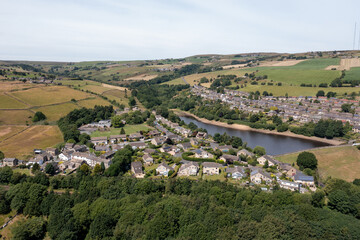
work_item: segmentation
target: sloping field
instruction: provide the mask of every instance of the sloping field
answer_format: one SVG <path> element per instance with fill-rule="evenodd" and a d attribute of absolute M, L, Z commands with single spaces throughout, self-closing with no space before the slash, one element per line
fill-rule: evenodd
<path fill-rule="evenodd" d="M 34 148 L 38 148 L 42 149 L 53 146 L 63 141 L 62 134 L 57 126 L 45 126 L 35 125 L 37 126 L 32 126 L 19 134 L 4 141 L 0 143 L 0 148 L 4 153 L 6 157 L 17 157 L 22 158 L 32 154 Z"/>
<path fill-rule="evenodd" d="M 42 87 L 34 88 L 28 90 L 12 92 L 10 94 L 33 106 L 39 106 L 60 103 L 67 102 L 73 99 L 79 100 L 87 98 L 92 96 L 90 94 L 72 89 L 68 87 L 60 86 L 50 86 L 46 87 Z"/>
<path fill-rule="evenodd" d="M 318 161 L 319 175 L 324 179 L 329 176 L 336 178 L 340 178 L 348 181 L 352 181 L 360 176 L 360 151 L 356 147 L 350 146 L 343 146 L 339 147 L 332 147 L 320 149 L 310 150 L 308 151 L 315 154 Z M 299 153 L 280 156 L 275 158 L 283 162 L 291 163 L 296 162 L 297 157 Z"/>
<path fill-rule="evenodd" d="M 156 75 L 141 74 L 136 76 L 135 76 L 124 79 L 125 80 L 133 80 L 137 81 L 142 80 L 146 80 L 144 81 L 150 80 L 158 76 Z"/>
<path fill-rule="evenodd" d="M 304 60 L 289 60 L 285 61 L 271 61 L 265 62 L 260 64 L 260 66 L 274 66 L 278 67 L 289 66 L 293 66 L 301 62 L 306 61 Z"/>
<path fill-rule="evenodd" d="M 3 94 L 0 93 L 0 109 L 23 109 L 28 107 L 27 105 L 7 95 Z"/>
<path fill-rule="evenodd" d="M 107 98 L 111 100 L 115 100 L 117 102 L 126 106 L 128 106 L 128 98 L 125 98 L 125 91 L 124 91 L 113 89 L 114 90 L 110 90 L 103 93 L 103 95 L 107 97 Z"/>
<path fill-rule="evenodd" d="M 84 90 L 90 90 L 88 91 L 94 92 L 100 94 L 101 94 L 106 91 L 110 89 L 107 88 L 102 86 L 90 85 L 84 85 L 80 88 Z"/>
<path fill-rule="evenodd" d="M 109 102 L 101 98 L 97 97 L 96 98 L 84 100 L 78 101 L 77 104 L 79 107 L 92 108 L 96 105 L 100 105 L 105 106 L 112 105 Z"/>
<path fill-rule="evenodd" d="M 4 126 L 0 126 L 0 141 L 2 141 L 10 137 L 27 128 L 27 126 L 23 125 L 6 125 Z"/>
<path fill-rule="evenodd" d="M 25 83 L 18 81 L 1 81 L 0 84 L 0 92 L 7 92 L 13 90 L 28 88 L 31 88 L 35 86 L 29 83 Z"/>
<path fill-rule="evenodd" d="M 22 125 L 26 124 L 26 121 L 31 122 L 31 118 L 34 114 L 34 113 L 28 110 L 0 110 L 0 125 L 6 124 L 5 125 L 10 124 L 8 125 L 18 124 Z"/>
<path fill-rule="evenodd" d="M 360 80 L 360 67 L 355 67 L 345 72 L 345 75 L 344 80 Z"/>
<path fill-rule="evenodd" d="M 47 118 L 48 121 L 55 121 L 66 115 L 71 111 L 75 109 L 79 108 L 76 104 L 71 102 L 72 103 L 67 103 L 56 105 L 42 107 L 35 109 L 32 110 L 36 111 L 40 111 L 44 113 Z M 86 101 L 88 100 L 83 100 Z"/>

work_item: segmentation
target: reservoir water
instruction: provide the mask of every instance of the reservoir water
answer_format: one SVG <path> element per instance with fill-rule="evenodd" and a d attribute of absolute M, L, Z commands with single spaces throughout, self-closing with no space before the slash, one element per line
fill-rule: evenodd
<path fill-rule="evenodd" d="M 266 150 L 267 154 L 272 155 L 276 155 L 309 149 L 317 147 L 328 146 L 329 144 L 324 143 L 310 140 L 297 138 L 278 135 L 268 134 L 258 132 L 250 131 L 245 131 L 228 128 L 205 123 L 201 122 L 189 117 L 179 117 L 187 124 L 191 122 L 195 123 L 198 127 L 206 129 L 212 136 L 216 133 L 222 134 L 226 132 L 228 135 L 240 137 L 243 141 L 247 142 L 247 145 L 252 148 L 256 146 L 263 146 Z"/>

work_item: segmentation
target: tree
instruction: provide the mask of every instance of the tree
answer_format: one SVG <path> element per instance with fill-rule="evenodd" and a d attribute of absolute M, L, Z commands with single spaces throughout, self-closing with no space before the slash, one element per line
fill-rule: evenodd
<path fill-rule="evenodd" d="M 13 233 L 12 239 L 19 240 L 33 240 L 42 239 L 45 237 L 46 229 L 46 223 L 42 217 L 35 217 L 27 220 L 18 222 L 16 226 L 12 229 L 12 235 Z"/>
<path fill-rule="evenodd" d="M 316 97 L 320 97 L 321 95 L 321 97 L 325 96 L 325 92 L 323 90 L 319 90 L 316 95 Z"/>
<path fill-rule="evenodd" d="M 53 164 L 49 163 L 47 164 L 46 164 L 45 168 L 45 172 L 50 175 L 54 175 L 56 171 L 56 170 Z"/>
<path fill-rule="evenodd" d="M 267 159 L 264 164 L 263 168 L 265 168 L 265 169 L 269 167 L 269 163 Z"/>
<path fill-rule="evenodd" d="M 266 152 L 265 148 L 260 146 L 256 146 L 253 150 L 254 153 L 261 156 L 266 154 Z"/>
<path fill-rule="evenodd" d="M 46 117 L 43 113 L 38 111 L 39 112 L 36 112 L 32 120 L 34 122 L 36 122 L 41 121 L 46 119 Z"/>
<path fill-rule="evenodd" d="M 311 202 L 314 207 L 322 208 L 325 204 L 325 195 L 324 191 L 320 190 L 317 190 L 316 192 L 312 194 L 312 198 Z"/>
<path fill-rule="evenodd" d="M 300 169 L 301 170 L 308 168 L 313 170 L 317 168 L 317 161 L 316 157 L 313 153 L 307 152 L 303 152 L 298 155 L 297 160 L 296 162 Z"/>
<path fill-rule="evenodd" d="M 102 169 L 100 165 L 98 164 L 97 163 L 94 167 L 93 172 L 94 175 L 100 175 L 102 173 Z"/>
<path fill-rule="evenodd" d="M 125 134 L 125 132 L 124 128 L 121 128 L 120 134 Z"/>
<path fill-rule="evenodd" d="M 113 236 L 113 229 L 115 226 L 116 222 L 112 217 L 112 216 L 105 214 L 98 214 L 93 221 L 90 226 L 89 233 L 88 233 L 91 239 L 111 239 L 109 238 Z"/>
<path fill-rule="evenodd" d="M 360 179 L 354 179 L 353 182 L 354 185 L 360 186 Z"/>
<path fill-rule="evenodd" d="M 12 169 L 8 166 L 4 166 L 6 167 L 0 168 L 0 183 L 9 183 L 13 174 L 13 173 Z"/>
<path fill-rule="evenodd" d="M 0 160 L 3 160 L 5 156 L 3 152 L 1 150 L 0 152 Z"/>
<path fill-rule="evenodd" d="M 136 105 L 136 101 L 134 97 L 132 95 L 129 99 L 129 106 L 132 107 Z"/>
<path fill-rule="evenodd" d="M 85 175 L 88 175 L 91 171 L 88 165 L 84 163 L 84 164 L 81 165 L 79 169 L 81 171 L 79 172 Z"/>
<path fill-rule="evenodd" d="M 341 107 L 342 111 L 345 112 L 351 112 L 352 110 L 351 106 L 353 105 L 346 103 L 344 104 L 342 104 Z"/>
<path fill-rule="evenodd" d="M 31 171 L 34 175 L 37 171 L 41 170 L 40 169 L 40 165 L 38 163 L 34 163 L 36 164 L 33 164 Z"/>
<path fill-rule="evenodd" d="M 112 126 L 116 128 L 119 128 L 124 126 L 123 120 L 122 116 L 117 115 L 111 118 L 111 120 Z"/>

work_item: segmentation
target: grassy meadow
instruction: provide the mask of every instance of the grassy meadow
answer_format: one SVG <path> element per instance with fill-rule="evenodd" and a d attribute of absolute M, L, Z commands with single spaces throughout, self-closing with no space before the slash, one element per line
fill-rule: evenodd
<path fill-rule="evenodd" d="M 145 124 L 141 124 L 133 125 L 126 124 L 124 127 L 125 132 L 127 135 L 141 131 L 146 131 L 148 130 L 153 128 Z M 96 131 L 91 134 L 91 137 L 96 137 L 105 136 L 109 137 L 111 135 L 118 135 L 120 134 L 121 128 L 114 128 L 112 127 L 110 131 Z"/>
<path fill-rule="evenodd" d="M 46 147 L 50 147 L 62 142 L 63 140 L 61 132 L 57 126 L 43 125 L 36 125 L 30 127 L 21 133 L 17 134 L 3 142 L 0 142 L 0 149 L 4 153 L 6 157 L 17 157 L 21 159 L 28 158 L 26 157 L 33 154 L 33 149 L 36 148 L 45 149 Z"/>
<path fill-rule="evenodd" d="M 318 167 L 320 176 L 324 179 L 330 176 L 334 178 L 340 178 L 348 181 L 352 181 L 360 176 L 360 151 L 356 147 L 350 146 L 341 146 L 339 147 L 334 147 L 319 149 L 310 150 L 308 151 L 314 153 L 318 161 Z M 276 158 L 277 160 L 288 163 L 292 163 L 296 162 L 297 157 L 299 153 L 290 153 L 292 154 L 283 155 Z"/>

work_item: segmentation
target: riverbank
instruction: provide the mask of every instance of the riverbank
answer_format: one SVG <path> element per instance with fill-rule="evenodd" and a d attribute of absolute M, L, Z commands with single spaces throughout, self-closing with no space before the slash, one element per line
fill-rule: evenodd
<path fill-rule="evenodd" d="M 249 126 L 241 124 L 228 124 L 226 123 L 213 120 L 208 120 L 204 118 L 200 118 L 193 114 L 176 109 L 172 110 L 178 115 L 180 116 L 184 116 L 193 118 L 200 122 L 217 126 L 233 129 L 241 131 L 250 131 L 262 133 L 267 134 L 277 135 L 308 140 L 312 141 L 325 143 L 331 145 L 336 146 L 344 144 L 346 142 L 333 139 L 329 139 L 316 137 L 315 136 L 311 137 L 296 134 L 289 131 L 283 132 L 278 132 L 269 130 L 261 129 L 256 129 L 252 128 Z"/>

